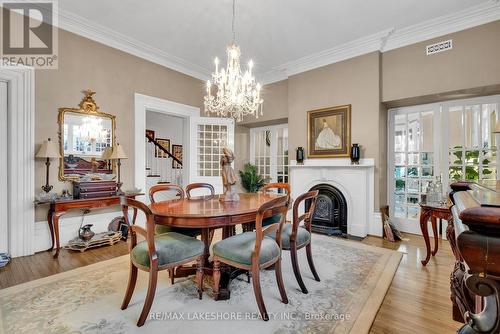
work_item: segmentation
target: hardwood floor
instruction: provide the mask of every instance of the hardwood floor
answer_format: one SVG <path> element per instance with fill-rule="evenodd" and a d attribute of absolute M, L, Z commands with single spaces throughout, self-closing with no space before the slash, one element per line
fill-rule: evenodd
<path fill-rule="evenodd" d="M 404 237 L 410 239 L 399 243 L 392 243 L 377 237 L 368 237 L 363 240 L 364 243 L 380 247 L 394 249 L 405 253 L 388 292 L 373 324 L 370 333 L 412 333 L 439 334 L 454 333 L 463 325 L 452 320 L 449 279 L 454 263 L 454 258 L 450 246 L 446 240 L 439 240 L 439 252 L 429 262 L 425 268 L 421 265 L 420 260 L 425 258 L 426 251 L 423 237 L 406 233 Z M 431 237 L 431 245 L 434 241 Z"/>
<path fill-rule="evenodd" d="M 384 333 L 416 333 L 435 334 L 455 333 L 461 324 L 451 319 L 451 302 L 449 298 L 449 276 L 453 267 L 454 259 L 450 248 L 446 240 L 440 240 L 439 251 L 436 256 L 432 258 L 426 267 L 422 267 L 420 260 L 425 257 L 425 245 L 422 236 L 406 234 L 408 240 L 398 243 L 392 243 L 376 237 L 367 237 L 361 242 L 372 245 L 396 250 L 405 253 L 390 288 L 378 313 L 370 332 L 375 334 Z M 61 250 L 58 260 L 54 260 L 49 252 L 43 252 L 27 257 L 16 258 L 6 267 L 0 270 L 0 289 L 15 285 L 123 255 L 128 253 L 127 244 L 121 241 L 117 245 L 89 250 L 83 253 L 69 252 L 65 250 Z"/>

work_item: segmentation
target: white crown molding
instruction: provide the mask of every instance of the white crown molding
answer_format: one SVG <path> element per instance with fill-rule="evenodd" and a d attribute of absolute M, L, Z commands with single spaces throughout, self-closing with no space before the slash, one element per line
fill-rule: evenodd
<path fill-rule="evenodd" d="M 384 52 L 484 24 L 500 19 L 500 0 L 490 0 L 483 3 L 461 11 L 439 17 L 406 27 L 389 29 L 351 41 L 339 46 L 279 65 L 260 75 L 263 85 L 287 79 L 290 76 L 375 51 Z M 210 70 L 167 53 L 161 50 L 126 36 L 75 14 L 57 8 L 58 26 L 63 29 L 117 49 L 199 79 L 206 80 L 210 77 Z M 40 0 L 17 0 L 27 2 L 36 2 Z"/>
<path fill-rule="evenodd" d="M 82 17 L 66 11 L 59 10 L 59 27 L 63 29 L 90 39 L 133 55 L 139 57 L 201 80 L 207 80 L 210 75 L 210 71 L 202 67 L 167 53 L 137 40 L 132 39 L 128 37 Z"/>
<path fill-rule="evenodd" d="M 460 31 L 484 24 L 494 21 L 500 20 L 500 0 L 491 0 L 482 4 L 457 12 L 419 23 L 408 27 L 397 29 L 388 29 L 372 35 L 355 40 L 333 48 L 280 65 L 265 73 L 261 77 L 264 84 L 268 84 L 286 79 L 290 76 L 368 53 L 376 51 L 384 52 L 441 36 Z"/>
<path fill-rule="evenodd" d="M 336 47 L 286 63 L 278 67 L 280 69 L 286 70 L 286 73 L 290 76 L 334 63 L 368 53 L 380 50 L 384 40 L 392 33 L 393 29 L 388 29 L 383 31 L 351 41 Z"/>
<path fill-rule="evenodd" d="M 464 30 L 500 19 L 500 5 L 498 0 L 491 0 L 482 4 L 457 12 L 426 21 L 407 27 L 395 30 L 388 40 L 385 46 L 381 51 L 387 51 L 435 38 L 452 33 Z"/>
<path fill-rule="evenodd" d="M 54 14 L 55 18 L 53 24 L 59 28 L 108 46 L 163 66 L 173 70 L 199 79 L 205 81 L 210 77 L 210 71 L 207 69 L 185 60 L 167 53 L 159 49 L 137 40 L 131 38 L 97 23 L 78 15 L 61 9 L 56 0 L 51 0 L 55 2 Z M 45 1 L 39 0 L 18 0 L 18 2 L 35 3 Z M 44 12 L 44 8 L 39 7 L 40 10 Z"/>

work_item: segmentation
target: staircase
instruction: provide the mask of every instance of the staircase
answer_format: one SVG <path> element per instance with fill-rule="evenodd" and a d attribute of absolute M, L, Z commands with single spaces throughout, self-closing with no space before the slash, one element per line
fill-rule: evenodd
<path fill-rule="evenodd" d="M 163 183 L 169 183 L 181 185 L 183 184 L 183 171 L 182 162 L 175 157 L 164 147 L 153 138 L 146 134 L 145 142 L 146 154 L 146 183 L 147 189 L 156 184 Z M 173 168 L 174 164 L 177 168 Z"/>

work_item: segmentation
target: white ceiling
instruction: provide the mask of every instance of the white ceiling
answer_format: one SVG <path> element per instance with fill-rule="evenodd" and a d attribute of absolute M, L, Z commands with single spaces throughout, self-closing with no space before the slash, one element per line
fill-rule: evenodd
<path fill-rule="evenodd" d="M 269 81 L 272 74 L 278 70 L 285 71 L 284 67 L 307 57 L 323 52 L 345 48 L 346 43 L 361 39 L 362 43 L 367 43 L 363 38 L 374 35 L 379 40 L 391 32 L 403 31 L 410 26 L 417 32 L 423 28 L 418 28 L 422 22 L 436 22 L 435 18 L 453 15 L 458 12 L 465 16 L 482 6 L 498 6 L 498 0 L 324 0 L 236 0 L 236 39 L 242 50 L 242 60 L 254 59 L 257 74 Z M 96 27 L 129 42 L 145 45 L 162 56 L 180 64 L 178 69 L 188 68 L 199 77 L 203 77 L 212 71 L 213 58 L 217 56 L 225 61 L 225 47 L 231 39 L 231 0 L 84 0 L 60 0 L 61 13 L 72 16 L 73 20 L 83 18 L 89 28 L 95 23 Z"/>

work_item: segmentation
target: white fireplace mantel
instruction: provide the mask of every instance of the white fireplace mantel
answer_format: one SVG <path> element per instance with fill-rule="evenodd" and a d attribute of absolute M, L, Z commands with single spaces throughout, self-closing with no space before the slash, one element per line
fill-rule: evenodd
<path fill-rule="evenodd" d="M 290 166 L 290 181 L 292 193 L 292 198 L 297 198 L 299 195 L 308 191 L 313 187 L 319 184 L 329 184 L 340 190 L 346 199 L 347 205 L 348 234 L 359 237 L 366 237 L 368 234 L 382 236 L 382 229 L 380 221 L 380 214 L 374 211 L 374 172 L 375 168 L 374 159 L 361 159 L 359 165 L 352 165 L 350 159 L 329 159 L 306 159 L 303 164 L 297 164 L 295 160 L 291 161 Z"/>
<path fill-rule="evenodd" d="M 296 160 L 291 160 L 290 168 L 299 168 L 322 167 L 329 167 L 333 168 L 342 167 L 361 168 L 374 167 L 374 159 L 360 159 L 359 164 L 357 165 L 351 163 L 350 159 L 337 158 L 339 159 L 306 159 L 303 164 L 297 164 Z"/>

